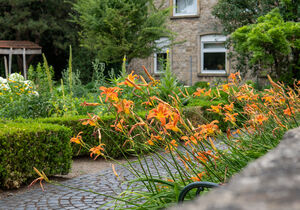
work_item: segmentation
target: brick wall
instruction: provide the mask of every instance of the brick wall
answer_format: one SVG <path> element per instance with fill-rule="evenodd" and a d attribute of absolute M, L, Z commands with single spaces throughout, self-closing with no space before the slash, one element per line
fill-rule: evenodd
<path fill-rule="evenodd" d="M 225 79 L 227 76 L 205 75 L 200 75 L 200 67 L 201 63 L 200 58 L 200 39 L 201 35 L 212 34 L 220 34 L 222 27 L 218 22 L 216 18 L 211 14 L 212 8 L 217 2 L 217 0 L 198 0 L 198 15 L 191 17 L 174 17 L 170 14 L 167 25 L 171 30 L 177 34 L 175 41 L 180 43 L 173 46 L 170 50 L 170 54 L 172 70 L 177 76 L 179 80 L 187 84 L 190 84 L 190 59 L 192 56 L 192 79 L 193 83 L 200 81 L 213 81 L 217 79 Z M 148 59 L 133 59 L 129 66 L 129 70 L 134 69 L 137 73 L 142 70 L 141 66 L 145 65 L 148 70 L 152 73 L 154 73 L 154 59 L 151 55 Z M 166 0 L 164 6 L 165 7 L 172 6 L 172 0 Z M 227 62 L 227 70 L 229 70 L 230 62 Z M 159 4 L 162 0 L 157 0 L 155 4 Z"/>

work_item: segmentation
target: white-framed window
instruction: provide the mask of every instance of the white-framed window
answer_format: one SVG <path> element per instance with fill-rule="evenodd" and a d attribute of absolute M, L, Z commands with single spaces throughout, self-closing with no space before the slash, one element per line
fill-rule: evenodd
<path fill-rule="evenodd" d="M 201 73 L 206 74 L 226 74 L 227 58 L 225 45 L 226 37 L 222 35 L 206 35 L 201 37 Z"/>
<path fill-rule="evenodd" d="M 161 38 L 155 42 L 157 46 L 160 50 L 159 51 L 154 53 L 154 73 L 159 74 L 157 73 L 162 73 L 165 71 L 167 59 L 167 54 L 168 46 L 170 45 L 170 41 L 168 38 L 162 37 L 164 38 Z"/>
<path fill-rule="evenodd" d="M 198 0 L 173 0 L 173 16 L 180 16 L 197 15 L 198 13 L 198 6 L 197 4 Z"/>

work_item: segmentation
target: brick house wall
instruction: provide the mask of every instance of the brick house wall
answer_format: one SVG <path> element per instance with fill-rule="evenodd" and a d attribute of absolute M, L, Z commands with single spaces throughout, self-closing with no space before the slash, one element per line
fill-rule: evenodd
<path fill-rule="evenodd" d="M 178 79 L 188 85 L 191 84 L 191 62 L 192 64 L 192 83 L 200 81 L 213 81 L 217 79 L 226 79 L 230 68 L 230 62 L 227 58 L 226 67 L 226 71 L 221 74 L 211 73 L 208 72 L 204 73 L 201 70 L 201 36 L 213 34 L 221 34 L 222 27 L 218 22 L 216 18 L 211 14 L 212 8 L 217 2 L 217 0 L 195 0 L 197 4 L 197 13 L 192 15 L 184 15 L 176 16 L 175 8 L 172 10 L 168 20 L 167 25 L 171 30 L 177 34 L 177 35 L 174 41 L 179 44 L 172 46 L 170 50 L 170 56 L 172 71 L 176 74 Z M 144 65 L 151 73 L 157 77 L 160 75 L 154 71 L 155 66 L 154 55 L 153 55 L 146 59 L 133 59 L 128 66 L 128 70 L 132 69 L 141 74 L 142 69 L 141 66 Z M 176 0 L 166 0 L 163 7 L 173 7 Z M 156 0 L 156 4 L 160 4 L 162 0 Z"/>

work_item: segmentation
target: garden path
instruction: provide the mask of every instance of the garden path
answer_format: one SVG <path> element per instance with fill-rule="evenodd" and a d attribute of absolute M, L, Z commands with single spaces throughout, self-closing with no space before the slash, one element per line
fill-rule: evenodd
<path fill-rule="evenodd" d="M 0 210 L 20 209 L 29 209 L 27 210 L 36 209 L 96 209 L 112 200 L 111 198 L 89 192 L 72 189 L 65 187 L 47 184 L 44 192 L 39 188 L 37 183 L 35 187 L 23 193 L 18 194 L 0 200 Z M 133 179 L 136 177 L 125 167 L 120 165 L 116 165 L 114 170 L 118 173 L 119 177 L 116 177 L 111 167 L 102 170 L 97 173 L 86 174 L 64 181 L 60 181 L 61 184 L 75 188 L 79 188 L 87 191 L 91 190 L 103 194 L 110 196 L 116 196 L 124 190 L 128 190 L 129 184 L 123 181 L 128 181 Z M 148 156 L 147 159 L 149 169 L 152 175 L 156 175 L 158 170 L 162 177 L 166 176 L 167 172 L 164 166 L 157 160 Z M 135 158 L 135 160 L 130 160 L 133 167 L 140 171 L 141 169 L 140 165 Z M 172 165 L 167 164 L 171 172 L 176 175 L 176 170 Z M 224 149 L 224 147 L 220 145 L 216 145 L 219 149 Z M 107 204 L 103 209 L 108 208 L 111 204 Z M 146 164 L 142 165 L 146 168 Z"/>
<path fill-rule="evenodd" d="M 64 187 L 51 185 L 46 184 L 44 193 L 40 188 L 36 187 L 27 191 L 26 192 L 9 197 L 0 200 L 0 210 L 21 209 L 92 209 L 96 209 L 102 205 L 112 200 L 109 198 L 89 192 L 85 192 Z M 115 168 L 119 176 L 120 177 L 115 176 L 111 167 L 105 169 L 97 173 L 88 174 L 60 182 L 62 184 L 69 186 L 86 190 L 90 190 L 107 195 L 116 196 L 121 192 L 128 188 L 128 184 L 121 184 L 125 181 L 131 180 L 135 178 L 132 173 L 122 166 L 116 165 Z M 164 167 L 161 165 L 151 161 L 149 165 L 151 173 L 156 174 L 156 167 L 163 175 Z M 140 168 L 139 164 L 135 161 L 131 161 L 135 168 Z M 175 172 L 175 168 L 170 167 L 171 170 Z"/>

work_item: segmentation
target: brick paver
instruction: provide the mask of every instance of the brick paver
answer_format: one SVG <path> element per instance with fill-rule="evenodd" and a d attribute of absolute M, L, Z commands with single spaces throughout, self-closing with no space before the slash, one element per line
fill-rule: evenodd
<path fill-rule="evenodd" d="M 36 209 L 96 209 L 114 199 L 92 193 L 72 189 L 65 187 L 51 185 L 47 185 L 44 192 L 39 188 L 26 191 L 25 193 L 13 196 L 0 200 L 0 209 L 6 210 L 15 209 L 29 209 L 27 210 Z M 124 167 L 120 166 L 116 166 L 116 170 L 120 177 L 115 176 L 111 168 L 105 169 L 98 173 L 85 175 L 61 182 L 62 184 L 77 188 L 80 188 L 86 190 L 90 190 L 107 195 L 116 196 L 124 190 L 128 189 L 128 185 L 123 182 L 136 178 L 133 174 Z M 163 167 L 155 161 L 148 161 L 151 173 L 155 175 L 158 168 L 160 174 L 166 174 Z M 133 161 L 133 164 L 136 169 L 140 169 L 139 163 Z M 171 170 L 175 172 L 175 168 L 170 167 Z M 109 208 L 109 205 L 104 207 L 105 208 Z"/>

